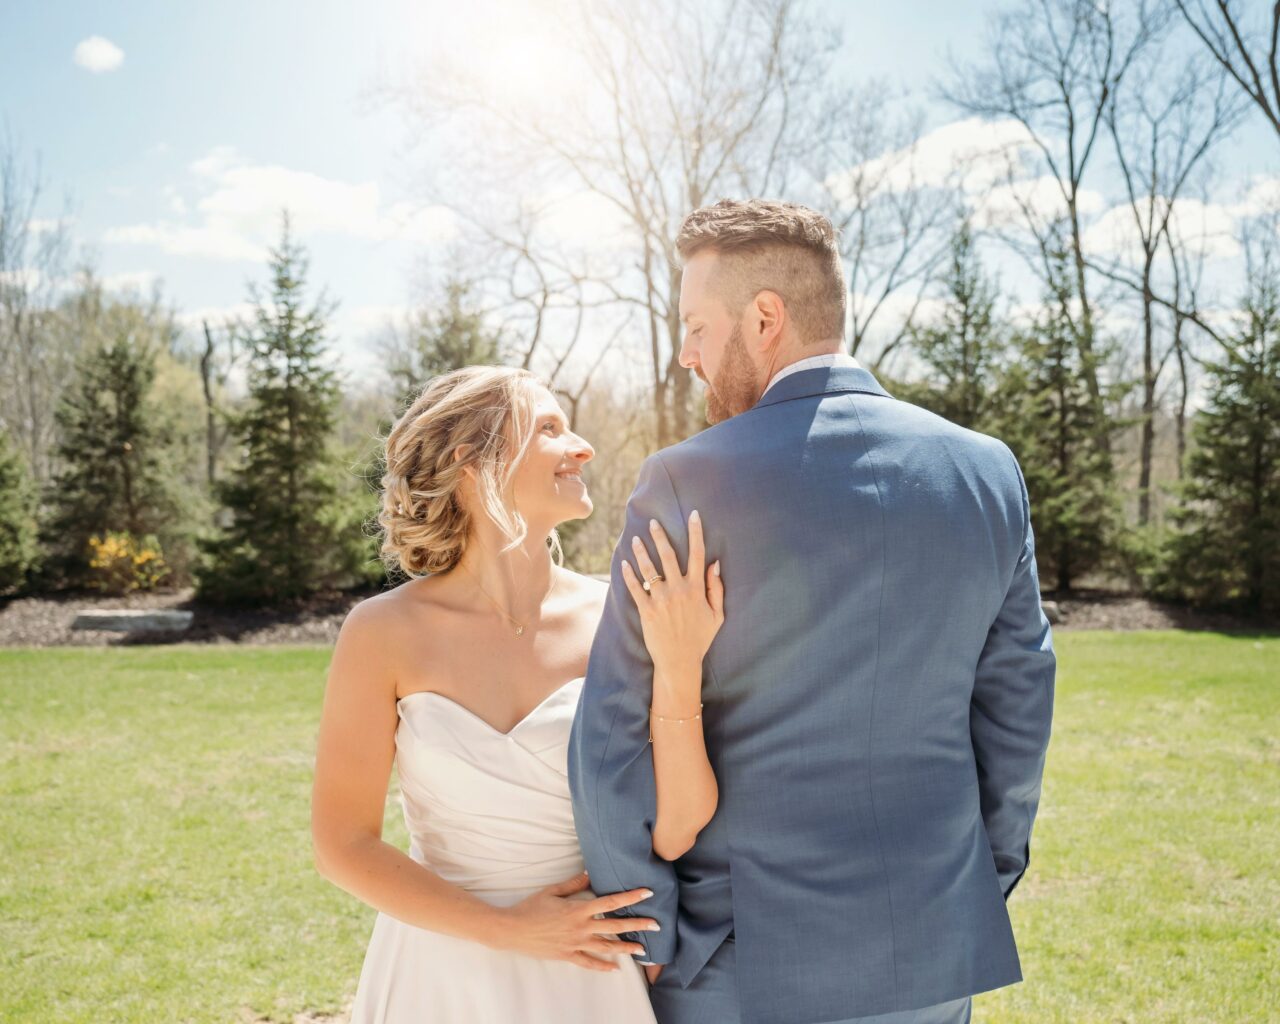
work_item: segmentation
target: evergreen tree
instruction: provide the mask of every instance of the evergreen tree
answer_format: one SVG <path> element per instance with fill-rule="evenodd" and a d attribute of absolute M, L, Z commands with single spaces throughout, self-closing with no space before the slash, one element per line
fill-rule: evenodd
<path fill-rule="evenodd" d="M 151 394 L 156 372 L 157 353 L 150 339 L 122 332 L 106 343 L 87 351 L 80 359 L 77 376 L 64 395 L 56 415 L 60 433 L 57 453 L 59 468 L 48 502 L 53 510 L 48 532 L 48 546 L 59 555 L 58 574 L 74 582 L 83 579 L 90 537 L 120 531 L 136 537 L 166 534 L 173 512 L 171 491 L 162 468 L 164 440 L 156 428 L 156 410 Z"/>
<path fill-rule="evenodd" d="M 29 570 L 35 565 L 38 555 L 38 537 L 35 487 L 24 459 L 11 443 L 7 432 L 0 430 L 0 594 L 9 593 L 20 588 L 25 581 Z"/>
<path fill-rule="evenodd" d="M 445 282 L 443 300 L 439 307 L 416 310 L 410 317 L 403 330 L 393 332 L 384 345 L 386 367 L 403 405 L 412 400 L 433 377 L 470 365 L 496 365 L 502 362 L 501 334 L 485 324 L 483 314 L 477 307 L 471 284 L 457 277 Z"/>
<path fill-rule="evenodd" d="M 993 405 L 992 427 L 1010 446 L 1022 465 L 1030 498 L 1039 567 L 1060 591 L 1067 591 L 1080 576 L 1100 566 L 1109 553 L 1119 515 L 1112 496 L 1113 472 L 1111 461 L 1079 353 L 1071 317 L 1074 288 L 1067 251 L 1052 253 L 1051 280 L 1043 311 L 1031 328 L 1018 333 L 1013 345 L 1017 360 L 1004 370 Z"/>
<path fill-rule="evenodd" d="M 265 300 L 257 289 L 250 290 L 255 309 L 253 322 L 240 339 L 246 354 L 248 394 L 246 409 L 235 418 L 234 428 L 242 450 L 242 462 L 217 492 L 229 520 L 220 535 L 204 544 L 207 560 L 197 576 L 201 596 L 214 602 L 251 605 L 296 598 L 347 580 L 352 553 L 342 530 L 344 515 L 338 492 L 337 471 L 330 450 L 339 398 L 336 374 L 326 361 L 326 319 L 332 308 L 322 296 L 308 308 L 305 301 L 307 260 L 303 249 L 292 241 L 286 215 L 279 247 L 271 251 L 271 288 Z"/>
<path fill-rule="evenodd" d="M 912 331 L 912 347 L 931 372 L 924 386 L 909 387 L 905 397 L 962 426 L 981 430 L 986 425 L 993 388 L 993 373 L 1003 354 L 1007 343 L 995 315 L 996 288 L 985 276 L 975 248 L 970 223 L 963 221 L 952 239 L 951 260 L 946 280 L 947 305 L 939 322 Z"/>
<path fill-rule="evenodd" d="M 1170 540 L 1163 587 L 1205 604 L 1240 604 L 1251 612 L 1280 613 L 1280 267 L 1268 259 L 1252 274 L 1242 322 L 1236 336 L 1225 344 L 1224 359 L 1207 365 L 1206 404 L 1193 423 L 1193 442 L 1179 508 L 1171 516 L 1180 529 Z"/>

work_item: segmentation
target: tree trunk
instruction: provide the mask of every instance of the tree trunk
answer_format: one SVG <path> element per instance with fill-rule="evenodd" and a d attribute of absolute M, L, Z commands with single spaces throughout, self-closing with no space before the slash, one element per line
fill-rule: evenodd
<path fill-rule="evenodd" d="M 1138 505 L 1138 521 L 1140 526 L 1146 526 L 1150 523 L 1151 511 L 1150 491 L 1154 440 L 1154 410 L 1156 386 L 1153 347 L 1153 295 L 1150 282 L 1152 259 L 1152 254 L 1148 252 L 1143 278 L 1143 388 Z"/>
<path fill-rule="evenodd" d="M 200 361 L 200 370 L 205 406 L 206 434 L 206 472 L 208 485 L 212 491 L 216 481 L 217 433 L 212 377 L 215 346 L 207 320 L 202 322 L 206 345 Z"/>
<path fill-rule="evenodd" d="M 1094 327 L 1092 311 L 1088 296 L 1086 269 L 1076 195 L 1076 186 L 1073 182 L 1071 196 L 1068 205 L 1072 234 L 1073 259 L 1076 273 L 1076 286 L 1081 308 L 1079 328 L 1076 332 L 1078 349 L 1081 358 L 1082 372 L 1091 401 L 1097 433 L 1097 441 L 1103 454 L 1110 454 L 1110 440 L 1100 387 L 1094 347 Z"/>

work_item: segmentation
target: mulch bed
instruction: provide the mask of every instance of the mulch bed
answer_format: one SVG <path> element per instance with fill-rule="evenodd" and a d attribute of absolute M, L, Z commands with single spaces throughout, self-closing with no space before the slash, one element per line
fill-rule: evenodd
<path fill-rule="evenodd" d="M 280 644 L 332 644 L 350 607 L 369 593 L 346 593 L 318 596 L 300 604 L 279 608 L 247 610 L 210 607 L 194 603 L 192 590 L 162 591 L 111 598 L 95 594 L 74 593 L 12 599 L 0 606 L 0 646 L 28 646 L 32 647 L 129 645 L 182 642 L 265 645 Z M 72 630 L 70 625 L 80 611 L 95 609 L 189 609 L 195 613 L 191 628 L 178 634 L 117 633 L 97 630 Z"/>
<path fill-rule="evenodd" d="M 222 609 L 196 604 L 190 589 L 137 594 L 115 599 L 84 593 L 10 599 L 0 604 L 0 647 L 100 646 L 184 642 L 253 644 L 332 644 L 348 609 L 371 592 L 322 595 L 300 604 L 281 608 L 249 610 Z M 1100 591 L 1079 591 L 1065 597 L 1045 592 L 1045 600 L 1056 600 L 1063 617 L 1056 630 L 1121 630 L 1181 629 L 1235 632 L 1280 632 L 1280 622 L 1263 623 L 1220 612 L 1205 612 L 1151 601 L 1138 596 Z M 193 626 L 181 634 L 121 634 L 103 631 L 72 631 L 69 626 L 79 611 L 91 609 L 136 609 L 140 608 L 191 609 L 195 614 Z"/>

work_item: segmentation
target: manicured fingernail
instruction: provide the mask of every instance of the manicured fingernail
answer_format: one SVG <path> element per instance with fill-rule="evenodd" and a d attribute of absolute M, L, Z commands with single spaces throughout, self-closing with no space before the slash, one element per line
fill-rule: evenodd
<path fill-rule="evenodd" d="M 720 576 L 721 572 L 720 562 L 717 560 L 713 565 L 713 571 L 716 576 Z"/>
<path fill-rule="evenodd" d="M 656 519 L 651 519 L 649 523 L 650 529 L 654 531 L 658 530 L 659 524 Z"/>
<path fill-rule="evenodd" d="M 697 509 L 695 509 L 691 512 L 690 519 L 691 522 L 700 522 L 700 515 Z"/>
<path fill-rule="evenodd" d="M 660 932 L 662 930 L 660 924 L 655 922 L 647 926 L 645 930 L 656 932 Z"/>
<path fill-rule="evenodd" d="M 640 538 L 636 535 L 632 540 L 633 547 L 639 547 L 641 544 Z"/>
<path fill-rule="evenodd" d="M 647 890 L 647 889 L 643 891 L 643 898 L 645 899 L 652 898 L 654 894 L 652 890 Z"/>

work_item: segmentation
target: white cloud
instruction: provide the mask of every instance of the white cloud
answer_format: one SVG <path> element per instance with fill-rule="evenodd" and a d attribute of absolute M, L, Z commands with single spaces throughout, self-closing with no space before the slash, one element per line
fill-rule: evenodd
<path fill-rule="evenodd" d="M 1239 217 L 1259 216 L 1280 211 L 1280 177 L 1272 177 L 1256 176 L 1252 181 L 1242 202 L 1231 208 L 1232 212 Z"/>
<path fill-rule="evenodd" d="M 42 272 L 36 268 L 23 267 L 6 270 L 0 270 L 0 285 L 14 287 L 27 290 L 33 290 L 39 287 L 46 279 Z"/>
<path fill-rule="evenodd" d="M 75 222 L 70 218 L 33 218 L 27 221 L 27 229 L 33 235 L 37 235 L 54 232 L 63 228 L 68 228 Z"/>
<path fill-rule="evenodd" d="M 187 203 L 177 188 L 171 185 L 164 187 L 163 194 L 170 212 L 178 216 L 185 216 L 188 211 Z"/>
<path fill-rule="evenodd" d="M 1026 224 L 1025 210 L 1030 211 L 1041 224 L 1066 215 L 1067 209 L 1061 186 L 1057 179 L 1049 175 L 1013 181 L 993 186 L 988 190 L 970 199 L 976 226 L 983 228 L 1002 228 Z M 1077 210 L 1082 219 L 1093 217 L 1106 209 L 1107 203 L 1103 195 L 1097 191 L 1081 188 L 1076 195 Z"/>
<path fill-rule="evenodd" d="M 202 307 L 178 312 L 175 317 L 176 322 L 183 327 L 197 331 L 201 331 L 203 322 L 207 321 L 211 328 L 215 330 L 234 323 L 251 320 L 256 308 L 251 303 L 241 302 L 234 305 Z"/>
<path fill-rule="evenodd" d="M 124 52 L 112 42 L 101 36 L 91 36 L 78 43 L 74 51 L 73 59 L 76 64 L 94 73 L 112 72 L 120 67 L 124 59 Z"/>
<path fill-rule="evenodd" d="M 570 243 L 606 247 L 612 244 L 627 244 L 628 220 L 617 205 L 596 193 L 581 191 L 558 196 L 548 202 L 542 224 L 553 235 Z"/>
<path fill-rule="evenodd" d="M 105 275 L 100 279 L 104 290 L 118 292 L 127 292 L 134 291 L 144 293 L 150 292 L 159 280 L 159 274 L 153 271 L 133 271 Z"/>
<path fill-rule="evenodd" d="M 1018 177 L 1026 174 L 1032 151 L 1031 137 L 1025 126 L 1014 120 L 991 121 L 971 118 L 944 125 L 924 135 L 910 145 L 865 162 L 847 171 L 831 175 L 825 183 L 836 199 L 848 199 L 860 190 L 872 185 L 879 191 L 903 192 L 918 188 L 938 188 L 956 185 L 968 192 L 978 192 L 989 188 L 1013 174 Z"/>
<path fill-rule="evenodd" d="M 384 204 L 377 182 L 348 182 L 276 165 L 257 164 L 241 156 L 233 147 L 219 146 L 189 165 L 199 196 L 193 204 L 200 223 L 162 219 L 156 222 L 108 229 L 103 238 L 108 242 L 154 245 L 175 254 L 226 260 L 261 260 L 278 233 L 281 210 L 288 208 L 297 235 L 334 234 L 375 241 L 401 240 L 429 244 L 450 240 L 458 231 L 454 216 L 446 208 L 405 203 Z M 164 192 L 170 211 L 182 218 L 190 206 L 177 189 L 171 187 Z"/>
<path fill-rule="evenodd" d="M 109 243 L 154 246 L 174 255 L 194 256 L 225 260 L 260 261 L 266 257 L 266 244 L 256 244 L 224 226 L 214 225 L 191 227 L 167 221 L 161 221 L 154 224 L 141 224 L 109 229 L 104 232 L 103 239 Z"/>
<path fill-rule="evenodd" d="M 372 335 L 379 334 L 389 325 L 399 325 L 412 311 L 413 307 L 403 304 L 367 304 L 346 309 L 340 306 L 334 317 L 333 332 L 350 340 L 366 340 Z"/>
<path fill-rule="evenodd" d="M 1169 219 L 1175 236 L 1195 252 L 1202 253 L 1207 259 L 1231 259 L 1239 255 L 1240 248 L 1237 238 L 1238 214 L 1230 206 L 1188 198 L 1175 201 Z M 1095 255 L 1114 258 L 1137 266 L 1142 260 L 1141 242 L 1132 209 L 1128 203 L 1122 203 L 1108 210 L 1095 220 L 1084 233 L 1082 240 L 1086 250 Z M 1163 199 L 1156 215 L 1156 222 L 1163 214 Z"/>

